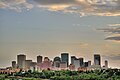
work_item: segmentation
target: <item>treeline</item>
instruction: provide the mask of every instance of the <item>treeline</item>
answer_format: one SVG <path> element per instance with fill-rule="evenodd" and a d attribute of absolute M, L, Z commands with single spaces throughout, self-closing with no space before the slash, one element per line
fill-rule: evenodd
<path fill-rule="evenodd" d="M 62 71 L 58 71 L 44 70 L 41 72 L 32 72 L 31 70 L 24 72 L 21 71 L 13 75 L 16 77 L 20 76 L 21 77 L 37 78 L 45 79 L 56 80 L 120 80 L 120 69 L 109 69 L 107 70 L 100 70 L 86 71 L 72 71 L 68 70 Z"/>

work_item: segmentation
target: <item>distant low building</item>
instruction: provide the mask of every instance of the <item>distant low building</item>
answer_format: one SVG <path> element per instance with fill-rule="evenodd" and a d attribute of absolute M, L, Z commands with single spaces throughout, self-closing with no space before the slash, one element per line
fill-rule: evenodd
<path fill-rule="evenodd" d="M 31 62 L 30 66 L 30 70 L 35 71 L 39 70 L 38 69 L 37 64 L 36 62 Z"/>
<path fill-rule="evenodd" d="M 61 62 L 60 65 L 61 70 L 66 70 L 67 68 L 67 62 Z"/>
<path fill-rule="evenodd" d="M 43 62 L 38 64 L 38 66 L 40 70 L 45 70 L 53 68 L 52 67 L 52 63 L 49 59 L 48 57 L 45 57 Z"/>
<path fill-rule="evenodd" d="M 70 64 L 69 66 L 69 70 L 74 71 L 75 69 L 75 65 L 74 64 Z"/>
<path fill-rule="evenodd" d="M 25 60 L 25 70 L 29 70 L 32 62 L 32 60 Z"/>
<path fill-rule="evenodd" d="M 105 59 L 105 63 L 103 67 L 101 68 L 104 69 L 108 69 L 108 61 L 106 60 Z"/>
<path fill-rule="evenodd" d="M 86 68 L 89 70 L 100 70 L 101 68 L 101 66 L 99 65 L 94 65 L 94 64 Z"/>

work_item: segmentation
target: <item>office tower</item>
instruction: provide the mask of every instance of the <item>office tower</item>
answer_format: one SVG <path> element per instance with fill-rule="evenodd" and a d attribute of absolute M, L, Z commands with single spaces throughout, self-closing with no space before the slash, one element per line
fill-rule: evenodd
<path fill-rule="evenodd" d="M 71 56 L 71 64 L 74 64 L 74 60 L 77 58 L 75 56 Z"/>
<path fill-rule="evenodd" d="M 75 59 L 74 62 L 75 68 L 77 71 L 80 66 L 80 60 L 79 59 Z"/>
<path fill-rule="evenodd" d="M 88 67 L 91 66 L 91 61 L 88 61 Z"/>
<path fill-rule="evenodd" d="M 61 61 L 60 57 L 55 57 L 53 62 L 53 66 L 57 68 L 59 68 L 60 67 L 60 63 Z"/>
<path fill-rule="evenodd" d="M 105 67 L 108 68 L 108 62 L 109 61 L 105 60 Z"/>
<path fill-rule="evenodd" d="M 84 62 L 84 67 L 88 67 L 88 62 Z"/>
<path fill-rule="evenodd" d="M 80 62 L 79 65 L 80 63 L 80 67 L 82 67 L 84 63 L 84 59 L 83 58 L 79 58 Z"/>
<path fill-rule="evenodd" d="M 96 65 L 100 65 L 101 67 L 101 58 L 99 54 L 94 54 L 94 64 Z"/>
<path fill-rule="evenodd" d="M 25 60 L 25 69 L 30 69 L 30 68 L 32 61 L 33 60 Z"/>
<path fill-rule="evenodd" d="M 61 60 L 62 62 L 66 62 L 67 64 L 67 68 L 69 64 L 69 54 L 67 53 L 62 53 L 61 56 Z"/>
<path fill-rule="evenodd" d="M 22 54 L 18 55 L 17 56 L 17 64 L 19 68 L 24 68 L 24 63 L 26 59 L 26 55 Z"/>
<path fill-rule="evenodd" d="M 16 68 L 17 67 L 16 62 L 17 61 L 12 61 L 12 68 Z"/>
<path fill-rule="evenodd" d="M 38 57 L 37 55 L 37 63 L 42 63 L 42 59 L 43 57 L 39 55 Z"/>

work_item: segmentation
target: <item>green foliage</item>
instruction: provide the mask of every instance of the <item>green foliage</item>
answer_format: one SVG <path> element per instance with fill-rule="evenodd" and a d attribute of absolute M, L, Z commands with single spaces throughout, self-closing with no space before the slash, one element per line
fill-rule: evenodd
<path fill-rule="evenodd" d="M 107 70 L 99 70 L 85 71 L 86 72 L 80 71 L 74 71 L 66 70 L 56 71 L 48 70 L 44 70 L 41 72 L 31 72 L 30 70 L 24 73 L 20 72 L 16 73 L 15 76 L 19 76 L 23 77 L 32 78 L 40 79 L 40 78 L 44 79 L 57 80 L 120 80 L 120 70 L 118 69 L 109 69 Z"/>

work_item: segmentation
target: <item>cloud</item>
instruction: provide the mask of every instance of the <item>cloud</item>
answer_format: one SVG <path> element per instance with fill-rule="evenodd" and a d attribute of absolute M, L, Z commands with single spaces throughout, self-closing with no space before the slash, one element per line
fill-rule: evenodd
<path fill-rule="evenodd" d="M 77 13 L 81 14 L 82 16 L 87 15 L 92 15 L 107 16 L 120 16 L 120 1 L 118 0 L 51 0 L 53 1 L 47 0 L 33 0 L 40 5 L 42 7 L 48 8 L 47 9 L 52 11 L 56 11 L 60 10 L 64 12 Z M 63 6 L 64 4 L 64 8 Z"/>
<path fill-rule="evenodd" d="M 109 37 L 108 37 L 104 40 L 113 40 L 115 42 L 120 42 L 120 36 L 111 36 Z"/>
<path fill-rule="evenodd" d="M 33 8 L 33 5 L 27 2 L 27 0 L 0 0 L 0 8 L 4 9 L 8 9 L 18 11 L 16 12 L 21 12 L 22 9 L 24 9 L 28 10 Z"/>
<path fill-rule="evenodd" d="M 36 2 L 42 5 L 55 5 L 68 4 L 66 5 L 70 4 L 74 4 L 77 3 L 77 0 L 33 0 Z"/>
<path fill-rule="evenodd" d="M 120 24 L 109 24 L 109 26 L 116 27 L 120 27 Z"/>
<path fill-rule="evenodd" d="M 0 8 L 7 8 L 17 10 L 22 10 L 20 9 L 25 8 L 30 9 L 34 7 L 32 6 L 37 7 L 44 8 L 51 11 L 60 11 L 66 13 L 66 12 L 69 13 L 77 13 L 81 15 L 81 16 L 90 15 L 106 16 L 120 16 L 120 0 L 31 0 L 31 3 L 30 0 L 0 0 Z"/>
<path fill-rule="evenodd" d="M 109 35 L 105 38 L 105 40 L 109 40 L 115 42 L 120 42 L 120 24 L 109 24 L 106 28 L 102 28 L 96 29 L 104 32 L 107 34 Z"/>
<path fill-rule="evenodd" d="M 110 27 L 106 28 L 101 28 L 96 30 L 100 30 L 107 33 L 120 34 L 120 27 Z"/>

